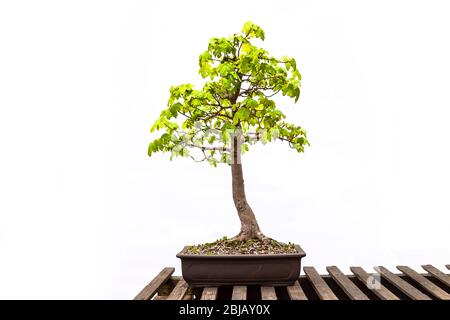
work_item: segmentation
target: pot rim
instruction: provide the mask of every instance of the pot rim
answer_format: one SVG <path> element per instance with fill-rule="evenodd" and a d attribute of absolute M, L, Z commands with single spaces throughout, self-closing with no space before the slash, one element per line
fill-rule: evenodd
<path fill-rule="evenodd" d="M 184 253 L 188 250 L 188 246 L 185 246 L 175 257 L 181 258 L 204 259 L 243 259 L 241 258 L 248 259 L 252 259 L 265 258 L 263 259 L 272 258 L 292 258 L 297 257 L 301 258 L 306 256 L 306 254 L 303 250 L 299 245 L 295 244 L 295 247 L 298 253 L 291 253 L 269 254 L 244 254 L 228 255 L 224 254 L 218 255 L 210 255 L 188 254 Z"/>

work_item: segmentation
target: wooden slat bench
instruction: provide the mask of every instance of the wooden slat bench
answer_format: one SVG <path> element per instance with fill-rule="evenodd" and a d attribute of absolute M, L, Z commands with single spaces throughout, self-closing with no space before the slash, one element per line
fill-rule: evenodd
<path fill-rule="evenodd" d="M 235 286 L 192 288 L 179 276 L 173 276 L 175 268 L 165 268 L 136 296 L 134 300 L 319 300 L 405 300 L 409 299 L 416 300 L 450 300 L 450 274 L 429 264 L 421 266 L 425 272 L 420 273 L 412 268 L 405 266 L 396 266 L 401 273 L 395 273 L 384 267 L 375 267 L 376 273 L 369 273 L 360 267 L 350 267 L 351 274 L 346 274 L 334 265 L 326 268 L 328 274 L 321 274 L 313 267 L 309 266 L 303 267 L 303 273 L 293 285 L 284 287 L 258 286 Z M 450 265 L 444 266 L 450 269 Z"/>

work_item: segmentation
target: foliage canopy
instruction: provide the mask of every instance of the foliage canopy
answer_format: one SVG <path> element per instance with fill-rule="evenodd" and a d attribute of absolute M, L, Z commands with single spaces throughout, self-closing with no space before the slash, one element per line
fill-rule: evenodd
<path fill-rule="evenodd" d="M 252 44 L 252 39 L 258 38 L 264 42 L 265 33 L 259 26 L 250 22 L 246 22 L 241 33 L 234 34 L 230 37 L 214 38 L 210 39 L 207 50 L 199 55 L 199 74 L 206 80 L 202 89 L 196 89 L 189 83 L 171 87 L 167 108 L 163 110 L 151 128 L 151 132 L 162 130 L 162 135 L 151 142 L 148 149 L 149 156 L 156 152 L 171 152 L 171 159 L 176 156 L 191 157 L 197 161 L 207 160 L 213 167 L 220 163 L 230 163 L 232 137 L 239 137 L 241 153 L 249 151 L 249 146 L 258 142 L 265 143 L 277 140 L 286 141 L 292 149 L 302 152 L 308 143 L 305 130 L 298 126 L 285 121 L 286 116 L 278 108 L 272 97 L 279 93 L 298 101 L 300 93 L 301 76 L 294 58 L 285 57 L 277 58 L 273 57 L 264 49 Z M 191 150 L 197 150 L 203 158 L 197 159 Z"/>

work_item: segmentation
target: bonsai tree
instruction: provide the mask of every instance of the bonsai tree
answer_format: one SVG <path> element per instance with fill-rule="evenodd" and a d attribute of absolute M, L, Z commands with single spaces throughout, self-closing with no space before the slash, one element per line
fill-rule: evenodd
<path fill-rule="evenodd" d="M 151 128 L 151 132 L 162 129 L 163 133 L 149 144 L 148 155 L 152 156 L 155 152 L 171 152 L 170 160 L 174 157 L 190 157 L 197 162 L 206 161 L 215 167 L 220 163 L 229 165 L 231 169 L 233 199 L 241 224 L 240 232 L 231 240 L 269 239 L 261 231 L 254 213 L 246 199 L 241 158 L 241 154 L 249 150 L 250 145 L 260 142 L 264 144 L 278 140 L 283 141 L 298 152 L 303 152 L 305 145 L 309 145 L 305 130 L 299 126 L 285 122 L 285 116 L 273 99 L 278 94 L 291 98 L 297 103 L 300 93 L 301 77 L 295 59 L 287 57 L 275 58 L 262 48 L 255 45 L 254 41 L 265 41 L 265 32 L 257 25 L 247 21 L 240 33 L 236 33 L 227 38 L 213 38 L 209 41 L 208 48 L 199 57 L 199 73 L 205 81 L 202 89 L 196 89 L 189 83 L 171 87 L 167 108 L 163 110 Z"/>

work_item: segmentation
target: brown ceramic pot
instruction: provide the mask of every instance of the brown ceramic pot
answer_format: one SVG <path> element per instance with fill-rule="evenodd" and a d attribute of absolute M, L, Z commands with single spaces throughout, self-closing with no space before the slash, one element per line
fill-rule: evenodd
<path fill-rule="evenodd" d="M 183 279 L 192 287 L 197 287 L 229 285 L 255 285 L 282 286 L 291 285 L 300 277 L 301 263 L 301 259 L 306 255 L 299 245 L 295 245 L 298 253 L 282 254 L 273 254 L 221 255 L 200 255 L 186 254 L 188 247 L 185 247 L 177 256 L 181 261 Z"/>

